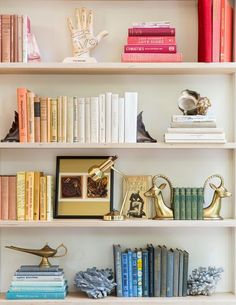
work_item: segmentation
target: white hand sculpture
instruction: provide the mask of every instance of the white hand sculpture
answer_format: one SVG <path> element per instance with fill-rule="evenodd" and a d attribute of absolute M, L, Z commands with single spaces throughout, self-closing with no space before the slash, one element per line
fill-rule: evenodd
<path fill-rule="evenodd" d="M 65 59 L 64 62 L 96 62 L 95 58 L 90 57 L 90 50 L 94 48 L 101 40 L 104 37 L 108 35 L 108 31 L 102 31 L 95 37 L 93 33 L 93 12 L 85 8 L 79 8 L 81 9 L 76 9 L 75 13 L 76 17 L 76 27 L 73 26 L 72 21 L 70 17 L 68 19 L 68 24 L 71 34 L 72 39 L 73 55 L 74 57 Z"/>

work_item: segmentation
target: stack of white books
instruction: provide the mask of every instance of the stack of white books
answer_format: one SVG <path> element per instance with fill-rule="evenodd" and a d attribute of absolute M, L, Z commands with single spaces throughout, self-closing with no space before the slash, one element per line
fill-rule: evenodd
<path fill-rule="evenodd" d="M 215 116 L 209 115 L 173 115 L 171 124 L 164 136 L 165 142 L 170 143 L 225 143 L 226 141 L 225 134 L 221 128 L 217 128 L 216 124 L 216 120 Z"/>

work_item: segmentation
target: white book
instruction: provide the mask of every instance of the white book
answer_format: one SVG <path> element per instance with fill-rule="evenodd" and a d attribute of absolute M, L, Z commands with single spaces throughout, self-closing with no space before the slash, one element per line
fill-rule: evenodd
<path fill-rule="evenodd" d="M 11 282 L 11 286 L 15 287 L 18 286 L 49 286 L 63 286 L 67 283 L 66 282 L 65 280 L 61 280 L 59 281 L 13 281 Z"/>
<path fill-rule="evenodd" d="M 90 100 L 90 116 L 91 128 L 90 126 L 91 134 L 91 143 L 98 143 L 99 141 L 99 101 L 98 97 L 91 97 Z"/>
<path fill-rule="evenodd" d="M 30 21 L 28 16 L 27 15 L 23 15 L 23 28 L 22 35 L 23 33 L 22 45 L 23 51 L 22 49 L 23 61 L 25 63 L 29 62 L 28 61 L 28 32 L 30 28 Z"/>
<path fill-rule="evenodd" d="M 226 139 L 204 139 L 206 140 L 202 139 L 166 139 L 165 142 L 168 143 L 191 143 L 195 144 L 200 143 L 226 143 Z"/>
<path fill-rule="evenodd" d="M 58 100 L 57 105 L 57 131 L 58 135 L 57 133 L 58 142 L 63 142 L 62 133 L 62 127 L 63 115 L 62 98 L 60 95 L 57 99 Z"/>
<path fill-rule="evenodd" d="M 91 141 L 91 133 L 90 126 L 91 128 L 90 111 L 90 98 L 85 98 L 85 141 L 86 143 L 90 143 Z"/>
<path fill-rule="evenodd" d="M 215 133 L 217 134 L 211 133 L 210 134 L 208 133 L 203 134 L 197 133 L 196 134 L 192 133 L 183 134 L 177 133 L 165 133 L 165 139 L 169 139 L 174 140 L 172 139 L 183 140 L 191 140 L 198 139 L 209 140 L 213 140 L 217 139 L 224 140 L 225 138 L 225 133 Z"/>
<path fill-rule="evenodd" d="M 65 143 L 67 142 L 67 99 L 68 101 L 67 96 L 63 96 L 62 99 L 62 142 Z"/>
<path fill-rule="evenodd" d="M 119 105 L 119 95 L 117 94 L 112 94 L 111 117 L 111 142 L 114 143 L 118 143 L 119 131 L 119 124 L 118 120 L 119 112 L 118 113 Z"/>
<path fill-rule="evenodd" d="M 69 143 L 73 143 L 73 97 L 71 96 L 69 96 L 67 100 L 67 138 L 66 136 L 68 144 Z"/>
<path fill-rule="evenodd" d="M 65 279 L 64 275 L 57 276 L 43 275 L 41 276 L 13 276 L 12 279 L 14 281 L 27 281 L 25 282 L 30 281 L 61 281 L 65 280 Z"/>
<path fill-rule="evenodd" d="M 78 137 L 79 143 L 85 143 L 85 98 L 79 98 L 78 109 L 78 123 L 79 121 L 78 128 Z"/>
<path fill-rule="evenodd" d="M 216 117 L 215 116 L 203 115 L 172 115 L 172 122 L 214 122 L 216 121 Z"/>
<path fill-rule="evenodd" d="M 125 92 L 125 143 L 136 143 L 137 141 L 137 115 L 138 97 L 138 93 L 136 92 Z"/>
<path fill-rule="evenodd" d="M 118 115 L 118 123 L 119 127 L 118 138 L 118 142 L 120 143 L 124 143 L 125 131 L 125 117 L 124 119 L 125 111 L 125 103 L 124 98 L 119 98 Z"/>
<path fill-rule="evenodd" d="M 170 125 L 171 128 L 216 128 L 216 122 L 197 122 L 191 121 L 188 121 L 184 122 L 171 122 Z"/>
<path fill-rule="evenodd" d="M 219 128 L 169 128 L 167 129 L 168 133 L 199 133 L 223 133 L 223 129 Z"/>
<path fill-rule="evenodd" d="M 105 124 L 106 116 L 106 108 L 105 94 L 100 94 L 99 97 L 99 142 L 101 143 L 105 143 L 106 141 L 106 128 Z"/>
<path fill-rule="evenodd" d="M 51 175 L 47 175 L 46 178 L 46 191 L 47 195 L 46 195 L 47 200 L 46 207 L 46 219 L 49 221 L 53 219 L 53 201 L 54 203 L 53 196 L 54 193 L 53 188 L 53 176 Z"/>
<path fill-rule="evenodd" d="M 105 123 L 106 129 L 106 143 L 111 143 L 111 104 L 112 106 L 111 102 L 112 94 L 111 92 L 106 92 L 105 96 L 106 104 L 106 119 Z"/>
<path fill-rule="evenodd" d="M 76 96 L 74 96 L 73 99 L 73 142 L 78 142 L 79 140 L 78 130 L 79 122 L 78 105 L 78 100 Z"/>

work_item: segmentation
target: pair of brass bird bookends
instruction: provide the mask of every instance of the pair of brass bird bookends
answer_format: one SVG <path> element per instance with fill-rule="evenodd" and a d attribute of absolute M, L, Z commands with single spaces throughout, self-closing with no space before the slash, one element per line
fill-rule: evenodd
<path fill-rule="evenodd" d="M 43 248 L 39 249 L 31 249 L 23 248 L 12 246 L 7 246 L 5 247 L 14 250 L 31 254 L 42 257 L 42 259 L 39 265 L 37 266 L 40 268 L 50 268 L 51 266 L 51 264 L 48 259 L 49 257 L 53 258 L 57 258 L 65 256 L 67 253 L 67 249 L 63 244 L 59 245 L 56 249 L 51 248 L 47 243 Z M 62 248 L 64 249 L 64 253 L 60 254 L 61 255 L 56 255 L 58 251 L 61 247 Z"/>

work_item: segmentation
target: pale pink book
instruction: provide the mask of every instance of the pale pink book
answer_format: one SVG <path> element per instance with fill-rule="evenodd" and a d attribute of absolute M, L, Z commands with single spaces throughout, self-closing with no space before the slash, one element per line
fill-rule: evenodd
<path fill-rule="evenodd" d="M 233 60 L 235 63 L 236 59 L 236 1 L 235 4 L 233 11 Z"/>
<path fill-rule="evenodd" d="M 228 0 L 221 0 L 221 33 L 220 54 L 220 62 L 231 62 L 232 60 L 232 24 L 233 10 Z"/>
<path fill-rule="evenodd" d="M 8 219 L 11 220 L 16 220 L 16 214 L 17 216 L 16 207 L 16 176 L 9 176 L 9 195 L 9 202 L 8 215 Z"/>
<path fill-rule="evenodd" d="M 1 192 L 2 194 L 1 185 L 1 180 L 2 176 L 0 176 L 0 218 L 1 220 L 2 211 L 1 198 Z"/>
<path fill-rule="evenodd" d="M 9 202 L 8 204 L 9 198 L 9 189 L 8 176 L 2 176 L 1 179 L 1 205 L 2 209 L 1 218 L 3 220 L 8 220 L 8 214 Z"/>
<path fill-rule="evenodd" d="M 213 30 L 212 39 L 213 39 L 212 46 L 212 61 L 215 62 L 219 62 L 220 60 L 220 42 L 221 20 L 221 0 L 213 0 L 213 21 L 212 32 Z"/>

